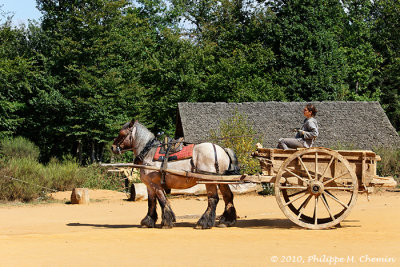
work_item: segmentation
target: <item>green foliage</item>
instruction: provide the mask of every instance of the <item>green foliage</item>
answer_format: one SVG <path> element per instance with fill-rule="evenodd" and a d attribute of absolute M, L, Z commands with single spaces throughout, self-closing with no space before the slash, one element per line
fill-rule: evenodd
<path fill-rule="evenodd" d="M 259 195 L 274 195 L 275 193 L 274 188 L 274 184 L 272 183 L 264 183 L 260 184 L 262 185 L 262 191 L 258 192 Z"/>
<path fill-rule="evenodd" d="M 51 163 L 47 166 L 42 165 L 35 160 L 30 158 L 15 158 L 1 162 L 0 173 L 2 177 L 0 184 L 0 199 L 10 201 L 19 200 L 25 202 L 40 198 L 46 198 L 48 193 L 52 192 L 52 190 L 72 190 L 72 188 L 81 186 L 86 176 L 86 172 L 75 163 Z"/>
<path fill-rule="evenodd" d="M 286 94 L 289 100 L 294 101 L 327 100 L 333 100 L 346 95 L 343 91 L 346 91 L 347 87 L 345 80 L 348 74 L 348 68 L 344 51 L 338 39 L 341 34 L 341 30 L 344 25 L 344 17 L 345 13 L 339 1 L 334 0 L 324 1 L 305 1 L 295 0 L 293 1 L 273 1 L 272 8 L 277 13 L 275 22 L 277 25 L 273 31 L 275 45 L 274 52 L 278 55 L 280 59 L 277 64 L 280 85 L 286 87 Z"/>
<path fill-rule="evenodd" d="M 382 92 L 381 101 L 388 116 L 395 128 L 399 131 L 400 127 L 400 99 L 399 95 L 400 81 L 399 70 L 400 72 L 400 17 L 398 16 L 400 9 L 400 2 L 396 0 L 389 0 L 385 1 L 381 0 L 375 3 L 373 11 L 374 21 L 374 26 L 372 32 L 372 43 L 375 49 L 375 53 L 379 53 L 382 57 L 383 61 L 379 68 L 380 74 L 378 78 L 377 84 Z"/>
<path fill-rule="evenodd" d="M 38 186 L 45 186 L 47 183 L 42 176 L 39 176 L 42 170 L 42 166 L 32 159 L 26 158 L 20 159 L 11 159 L 6 164 L 2 162 L 0 170 L 0 200 L 12 201 L 17 200 L 27 202 L 36 199 L 46 197 L 47 190 Z M 13 179 L 19 177 L 17 181 Z"/>
<path fill-rule="evenodd" d="M 372 2 L 367 0 L 358 1 L 348 0 L 343 2 L 346 9 L 346 17 L 349 22 L 344 25 L 344 30 L 342 36 L 343 48 L 346 54 L 346 58 L 348 67 L 348 71 L 347 84 L 349 85 L 350 99 L 361 101 L 376 101 L 380 99 L 381 94 L 381 90 L 377 89 L 375 84 L 378 78 L 377 73 L 379 66 L 382 62 L 382 58 L 379 54 L 375 52 L 372 42 L 372 31 L 375 20 L 371 20 L 370 15 L 373 9 Z"/>
<path fill-rule="evenodd" d="M 211 131 L 210 136 L 212 141 L 222 147 L 233 149 L 238 159 L 240 168 L 242 173 L 251 174 L 260 173 L 260 165 L 258 160 L 255 159 L 250 155 L 254 152 L 256 143 L 260 142 L 253 127 L 248 120 L 245 115 L 239 113 L 236 110 L 235 113 L 229 118 L 220 122 L 219 128 Z"/>
<path fill-rule="evenodd" d="M 105 170 L 95 165 L 87 167 L 81 167 L 72 157 L 68 157 L 61 161 L 54 158 L 45 166 L 37 161 L 38 155 L 38 148 L 32 143 L 22 138 L 1 140 L 1 151 L 2 157 L 0 161 L 0 200 L 12 201 L 16 200 L 26 202 L 41 198 L 47 198 L 49 193 L 55 191 L 64 191 L 83 186 L 91 188 L 115 190 L 122 188 L 120 179 L 111 175 L 107 174 Z"/>
<path fill-rule="evenodd" d="M 38 160 L 39 156 L 39 148 L 30 141 L 25 138 L 19 136 L 19 137 L 0 140 L 0 154 L 3 158 L 10 159 L 23 159 Z"/>
<path fill-rule="evenodd" d="M 86 173 L 86 176 L 82 186 L 86 188 L 98 189 L 111 190 L 119 191 L 120 190 L 125 186 L 121 177 L 107 173 L 107 170 L 98 166 L 94 164 L 84 168 L 84 169 Z"/>
<path fill-rule="evenodd" d="M 0 139 L 14 134 L 24 121 L 24 116 L 21 116 L 26 104 L 26 100 L 30 95 L 32 91 L 35 67 L 34 66 L 34 61 L 26 56 L 29 52 L 29 48 L 25 38 L 25 29 L 20 29 L 14 28 L 7 22 L 0 26 Z"/>
<path fill-rule="evenodd" d="M 399 182 L 400 174 L 400 149 L 398 148 L 378 148 L 374 151 L 381 157 L 381 161 L 378 162 L 377 167 L 377 174 L 380 176 L 391 176 L 397 179 L 398 183 Z"/>

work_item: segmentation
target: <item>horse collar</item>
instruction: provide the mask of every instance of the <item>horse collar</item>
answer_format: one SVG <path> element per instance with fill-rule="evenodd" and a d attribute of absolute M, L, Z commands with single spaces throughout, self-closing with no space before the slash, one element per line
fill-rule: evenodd
<path fill-rule="evenodd" d="M 157 140 L 158 139 L 154 138 L 148 141 L 143 149 L 136 158 L 135 157 L 134 163 L 137 164 L 141 162 L 143 162 L 144 159 L 150 150 L 154 145 L 154 144 Z"/>

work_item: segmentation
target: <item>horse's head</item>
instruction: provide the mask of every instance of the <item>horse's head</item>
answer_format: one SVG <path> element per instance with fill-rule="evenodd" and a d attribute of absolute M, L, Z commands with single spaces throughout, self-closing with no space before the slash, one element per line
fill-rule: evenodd
<path fill-rule="evenodd" d="M 133 149 L 136 130 L 136 125 L 137 121 L 132 120 L 131 122 L 125 124 L 119 132 L 119 135 L 115 138 L 112 147 L 111 145 L 111 149 L 114 154 L 120 154 L 126 151 L 131 150 Z"/>

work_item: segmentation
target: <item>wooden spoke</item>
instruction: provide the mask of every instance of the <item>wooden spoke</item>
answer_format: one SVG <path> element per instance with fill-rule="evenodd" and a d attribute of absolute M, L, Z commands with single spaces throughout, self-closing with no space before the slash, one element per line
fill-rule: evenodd
<path fill-rule="evenodd" d="M 324 193 L 321 195 L 325 202 L 328 206 L 329 208 L 329 205 L 326 198 Z"/>
<path fill-rule="evenodd" d="M 314 225 L 317 225 L 318 213 L 318 198 L 320 197 L 316 196 L 315 197 L 315 201 L 314 216 Z"/>
<path fill-rule="evenodd" d="M 299 191 L 290 195 L 288 195 L 289 198 L 297 195 L 301 193 L 303 193 L 307 191 L 307 188 L 304 189 L 306 190 Z"/>
<path fill-rule="evenodd" d="M 335 180 L 343 177 L 348 174 L 349 174 L 351 173 L 347 170 L 348 171 L 344 173 L 339 176 L 335 177 L 332 178 L 328 180 L 323 183 L 325 185 Z"/>
<path fill-rule="evenodd" d="M 344 207 L 348 209 L 349 207 L 349 206 L 345 204 L 337 198 L 331 193 L 329 191 L 325 190 L 325 191 L 327 194 L 327 195 L 340 204 Z"/>
<path fill-rule="evenodd" d="M 314 177 L 317 182 L 318 180 L 318 152 L 316 152 L 315 155 L 315 177 Z"/>
<path fill-rule="evenodd" d="M 307 198 L 300 206 L 298 210 L 299 214 L 298 212 L 297 220 L 298 219 L 301 217 L 303 209 L 305 209 L 309 202 L 312 197 L 311 193 Z"/>
<path fill-rule="evenodd" d="M 353 190 L 354 188 L 354 186 L 344 186 L 342 187 L 326 187 L 323 189 L 328 190 Z"/>
<path fill-rule="evenodd" d="M 285 168 L 285 172 L 286 171 L 293 175 L 297 178 L 303 181 L 304 183 L 309 184 L 310 182 L 302 177 L 296 174 L 287 168 Z"/>
<path fill-rule="evenodd" d="M 320 195 L 322 196 L 321 199 L 330 216 L 332 220 L 335 220 L 334 216 L 333 216 L 331 211 L 327 202 L 324 194 Z"/>
<path fill-rule="evenodd" d="M 284 206 L 287 206 L 292 203 L 298 200 L 307 195 L 305 192 L 304 194 L 299 196 L 288 202 L 284 203 Z"/>
<path fill-rule="evenodd" d="M 332 156 L 328 165 L 325 169 L 323 173 L 320 178 L 320 180 L 324 180 L 323 179 L 325 176 L 327 172 L 330 168 L 330 167 L 333 162 L 335 158 Z"/>
<path fill-rule="evenodd" d="M 307 189 L 307 187 L 303 186 L 282 186 L 279 188 L 284 189 Z"/>
<path fill-rule="evenodd" d="M 300 156 L 299 155 L 298 159 L 300 162 L 302 166 L 306 172 L 310 180 L 313 180 L 307 168 L 302 160 Z"/>

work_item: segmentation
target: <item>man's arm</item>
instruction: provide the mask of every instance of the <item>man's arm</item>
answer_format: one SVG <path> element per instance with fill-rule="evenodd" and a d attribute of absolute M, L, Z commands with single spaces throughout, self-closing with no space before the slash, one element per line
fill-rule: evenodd
<path fill-rule="evenodd" d="M 304 139 L 312 139 L 318 137 L 319 132 L 318 131 L 318 127 L 315 120 L 308 120 L 304 126 L 304 130 L 301 131 L 302 134 Z"/>

